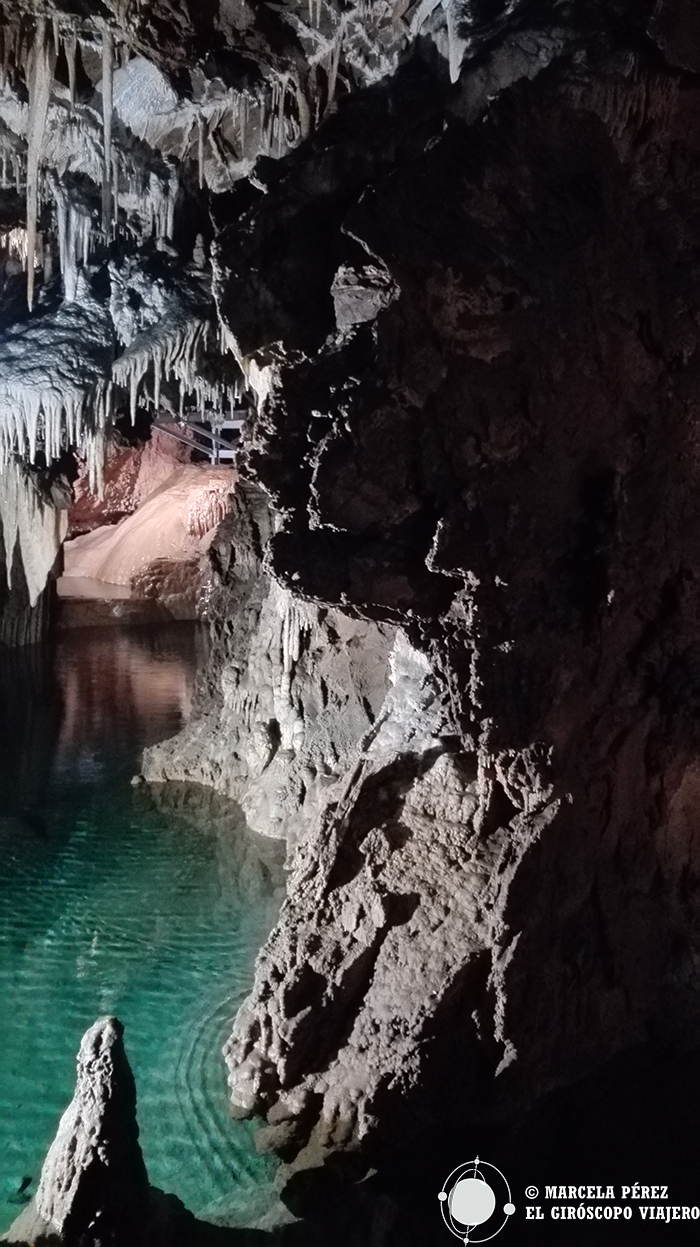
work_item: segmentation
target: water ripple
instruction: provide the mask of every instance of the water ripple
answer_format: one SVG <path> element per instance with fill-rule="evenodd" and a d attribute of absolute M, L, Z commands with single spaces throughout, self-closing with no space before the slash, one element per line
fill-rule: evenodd
<path fill-rule="evenodd" d="M 233 1121 L 228 1112 L 221 1047 L 232 1018 L 251 979 L 254 959 L 274 920 L 279 897 L 268 888 L 250 894 L 240 883 L 256 854 L 268 852 L 239 824 L 222 828 L 190 814 L 187 821 L 138 798 L 128 783 L 141 745 L 177 727 L 177 707 L 158 702 L 156 720 L 148 719 L 142 699 L 136 716 L 132 700 L 154 661 L 163 664 L 163 654 L 132 652 L 122 645 L 117 657 L 122 666 L 131 662 L 128 680 L 117 681 L 124 701 L 107 698 L 101 718 L 91 691 L 90 731 L 69 741 L 54 739 L 54 763 L 38 808 L 47 835 L 33 836 L 29 821 L 0 809 L 0 1066 L 0 1233 L 15 1217 L 23 1179 L 31 1175 L 33 1191 L 45 1151 L 73 1090 L 76 1051 L 82 1032 L 102 1013 L 115 1012 L 125 1024 L 125 1040 L 137 1083 L 140 1139 L 152 1183 L 182 1199 L 193 1212 L 227 1224 L 247 1224 L 266 1209 L 272 1175 L 271 1162 L 254 1154 L 249 1124 Z M 94 639 L 64 662 L 68 682 L 79 686 L 81 662 L 109 683 L 112 638 L 107 637 L 97 663 Z M 183 677 L 181 672 L 173 682 L 180 697 Z"/>

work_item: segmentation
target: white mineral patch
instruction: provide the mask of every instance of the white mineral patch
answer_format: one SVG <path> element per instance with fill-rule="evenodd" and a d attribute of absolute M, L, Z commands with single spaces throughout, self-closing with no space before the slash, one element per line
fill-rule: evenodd
<path fill-rule="evenodd" d="M 159 146 L 166 134 L 180 125 L 187 124 L 193 116 L 192 105 L 181 106 L 178 97 L 166 78 L 156 66 L 142 57 L 136 57 L 114 72 L 113 95 L 114 110 L 120 119 L 134 134 L 154 147 Z"/>

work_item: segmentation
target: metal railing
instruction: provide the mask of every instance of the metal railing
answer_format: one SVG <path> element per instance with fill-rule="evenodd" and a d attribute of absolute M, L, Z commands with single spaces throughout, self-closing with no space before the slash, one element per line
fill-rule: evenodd
<path fill-rule="evenodd" d="M 199 420 L 174 415 L 170 417 L 157 417 L 152 425 L 190 449 L 195 449 L 207 455 L 213 465 L 224 462 L 232 462 L 235 457 L 235 442 L 229 441 L 215 433 Z M 241 409 L 240 418 L 235 414 L 222 422 L 219 426 L 220 432 L 229 431 L 238 433 L 243 425 L 246 413 L 245 409 Z"/>

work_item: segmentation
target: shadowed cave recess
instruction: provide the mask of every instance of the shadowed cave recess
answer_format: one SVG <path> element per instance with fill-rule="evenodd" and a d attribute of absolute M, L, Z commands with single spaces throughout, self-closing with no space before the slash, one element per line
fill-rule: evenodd
<path fill-rule="evenodd" d="M 212 638 L 184 730 L 145 751 L 140 780 L 149 785 L 202 784 L 239 803 L 252 831 L 287 843 L 286 899 L 224 1048 L 230 1112 L 257 1120 L 258 1147 L 277 1156 L 288 1226 L 235 1231 L 198 1225 L 148 1193 L 119 1021 L 102 1019 L 83 1039 L 75 1099 L 48 1158 L 30 1228 L 64 1243 L 330 1243 L 396 1247 L 449 1242 L 436 1197 L 449 1171 L 478 1153 L 508 1172 L 516 1211 L 500 1242 L 589 1242 L 591 1224 L 525 1221 L 527 1184 L 669 1182 L 675 1204 L 700 1204 L 684 1134 L 700 1109 L 700 25 L 695 0 L 10 0 L 0 5 L 0 643 L 15 653 L 58 628 L 125 617 L 204 620 Z M 68 1211 L 49 1188 L 69 1122 L 83 1174 Z M 82 1105 L 92 1084 L 113 1163 L 89 1159 Z M 655 1228 L 635 1222 L 596 1223 L 597 1242 L 654 1243 Z"/>

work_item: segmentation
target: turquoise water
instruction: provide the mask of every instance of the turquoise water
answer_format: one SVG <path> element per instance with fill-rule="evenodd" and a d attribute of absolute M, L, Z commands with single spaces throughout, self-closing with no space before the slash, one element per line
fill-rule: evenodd
<path fill-rule="evenodd" d="M 271 1164 L 254 1153 L 249 1125 L 229 1119 L 221 1047 L 234 1013 L 250 985 L 255 955 L 275 920 L 281 897 L 279 847 L 248 833 L 236 808 L 195 787 L 130 785 L 143 746 L 176 732 L 188 710 L 197 646 L 194 630 L 183 626 L 147 632 L 106 629 L 66 635 L 51 654 L 4 656 L 0 669 L 0 1232 L 19 1212 L 21 1184 L 30 1177 L 27 1195 L 34 1192 L 45 1152 L 73 1090 L 76 1053 L 82 1033 L 98 1016 L 114 1012 L 124 1024 L 126 1049 L 136 1078 L 141 1145 L 152 1184 L 178 1196 L 197 1215 L 227 1224 L 253 1224 L 271 1203 Z"/>

